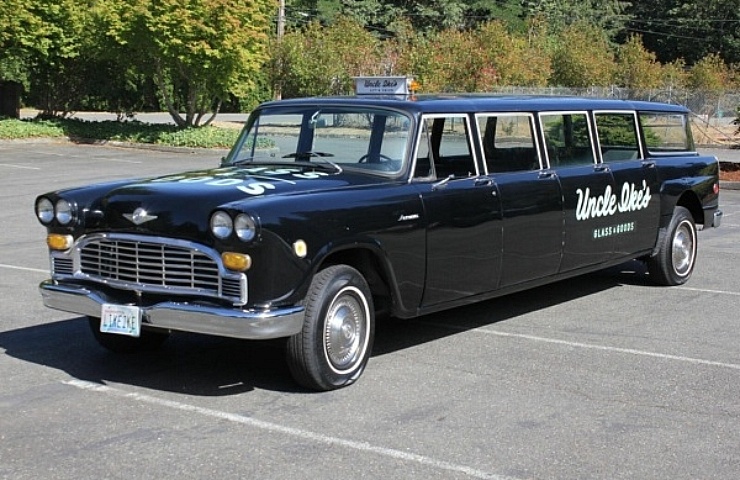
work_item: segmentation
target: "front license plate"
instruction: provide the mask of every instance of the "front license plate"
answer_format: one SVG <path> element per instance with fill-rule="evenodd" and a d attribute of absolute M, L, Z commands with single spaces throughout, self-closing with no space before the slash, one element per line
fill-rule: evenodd
<path fill-rule="evenodd" d="M 107 333 L 139 337 L 141 328 L 141 309 L 135 306 L 107 304 L 103 304 L 102 307 L 100 329 L 101 333 Z"/>

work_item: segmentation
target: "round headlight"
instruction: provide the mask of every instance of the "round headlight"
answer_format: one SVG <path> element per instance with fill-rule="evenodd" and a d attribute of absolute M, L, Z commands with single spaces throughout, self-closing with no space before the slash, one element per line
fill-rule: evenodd
<path fill-rule="evenodd" d="M 36 213 L 37 217 L 41 223 L 46 225 L 50 223 L 54 218 L 54 207 L 52 203 L 49 199 L 44 197 L 38 200 L 36 204 Z"/>
<path fill-rule="evenodd" d="M 213 235 L 220 239 L 224 239 L 231 235 L 233 228 L 233 222 L 229 214 L 223 211 L 217 211 L 212 216 L 210 222 L 210 227 Z"/>
<path fill-rule="evenodd" d="M 245 214 L 240 214 L 236 217 L 235 224 L 235 230 L 237 237 L 241 240 L 246 242 L 250 241 L 254 239 L 256 235 L 256 223 L 253 217 L 249 215 Z"/>
<path fill-rule="evenodd" d="M 67 200 L 61 199 L 56 202 L 55 208 L 56 214 L 56 218 L 59 223 L 63 225 L 67 225 L 72 221 L 73 217 L 73 209 L 71 204 Z"/>

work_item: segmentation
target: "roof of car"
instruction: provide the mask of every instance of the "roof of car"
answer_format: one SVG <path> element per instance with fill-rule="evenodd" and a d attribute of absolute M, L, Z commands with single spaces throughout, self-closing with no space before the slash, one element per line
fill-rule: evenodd
<path fill-rule="evenodd" d="M 506 95 L 474 94 L 426 94 L 406 96 L 376 96 L 372 95 L 354 96 L 335 96 L 299 98 L 267 102 L 262 107 L 309 105 L 354 105 L 383 107 L 421 113 L 464 113 L 487 112 L 518 112 L 602 110 L 629 110 L 652 111 L 687 112 L 686 107 L 670 104 L 653 102 L 581 97 L 554 96 Z"/>

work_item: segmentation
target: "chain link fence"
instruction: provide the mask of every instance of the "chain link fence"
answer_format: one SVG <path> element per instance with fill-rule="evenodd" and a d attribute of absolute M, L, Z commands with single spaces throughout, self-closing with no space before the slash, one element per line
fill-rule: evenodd
<path fill-rule="evenodd" d="M 628 100 L 641 100 L 683 105 L 693 112 L 693 123 L 695 139 L 699 144 L 735 147 L 740 147 L 740 135 L 738 131 L 739 126 L 732 123 L 738 118 L 740 105 L 740 91 L 723 92 L 667 88 L 663 89 L 630 89 L 613 86 L 607 87 L 573 88 L 551 87 L 540 88 L 524 87 L 501 87 L 490 93 L 503 94 L 510 94 L 576 96 L 599 98 L 610 98 Z"/>

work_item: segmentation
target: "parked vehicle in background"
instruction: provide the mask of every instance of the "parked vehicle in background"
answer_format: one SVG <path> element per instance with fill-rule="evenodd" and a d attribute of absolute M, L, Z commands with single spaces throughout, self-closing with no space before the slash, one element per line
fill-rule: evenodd
<path fill-rule="evenodd" d="M 251 339 L 286 338 L 287 362 L 297 382 L 311 389 L 328 390 L 351 384 L 361 376 L 371 354 L 377 315 L 410 318 L 515 292 L 637 259 L 647 262 L 650 280 L 662 285 L 680 285 L 691 277 L 697 254 L 697 223 L 706 228 L 720 226 L 718 161 L 695 152 L 686 108 L 667 104 L 555 97 L 451 95 L 413 96 L 391 78 L 362 85 L 381 94 L 299 99 L 264 103 L 251 114 L 237 143 L 220 166 L 162 177 L 110 182 L 42 194 L 36 201 L 36 215 L 47 228 L 52 277 L 39 286 L 46 306 L 88 316 L 96 341 L 114 352 L 129 352 L 158 347 L 172 330 Z"/>

